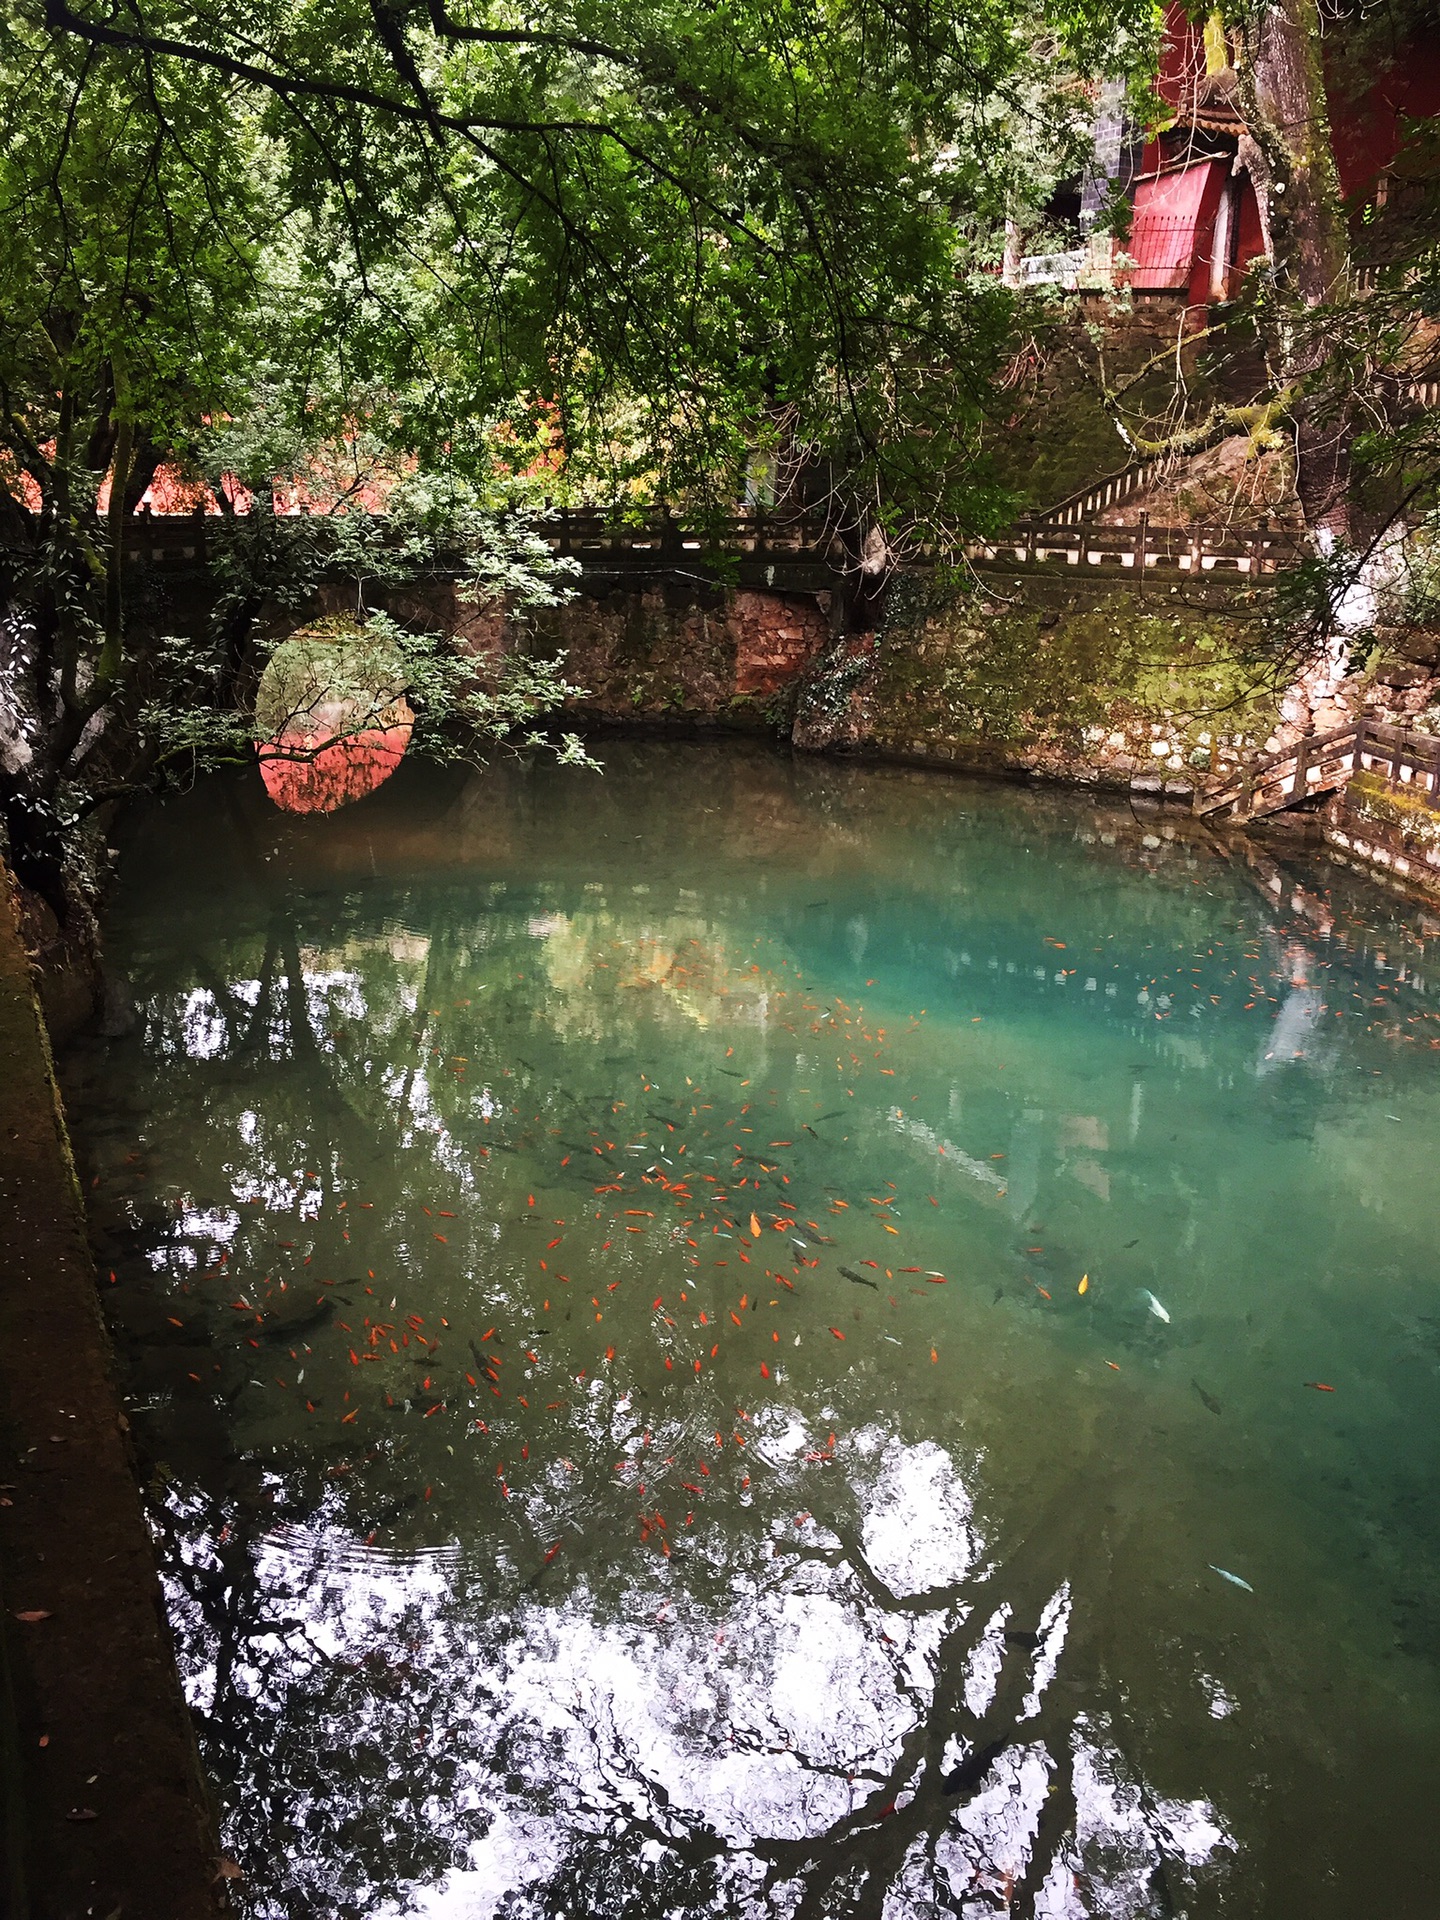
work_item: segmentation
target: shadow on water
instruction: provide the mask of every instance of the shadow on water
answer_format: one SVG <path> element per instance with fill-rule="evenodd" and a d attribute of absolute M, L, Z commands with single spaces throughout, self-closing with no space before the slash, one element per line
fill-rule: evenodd
<path fill-rule="evenodd" d="M 1259 876 L 1204 833 L 1102 802 L 721 748 L 613 746 L 603 778 L 507 763 L 478 778 L 407 768 L 381 793 L 326 822 L 281 820 L 241 781 L 218 781 L 138 822 L 110 941 L 139 1013 L 134 1031 L 75 1054 L 68 1087 L 92 1208 L 187 1688 L 255 1916 L 802 1916 L 1346 1914 L 1377 1884 L 1392 1915 L 1430 1912 L 1424 1819 L 1436 1758 L 1434 1440 L 1440 1398 L 1431 1171 L 1439 1138 L 1427 919 L 1320 867 Z"/>

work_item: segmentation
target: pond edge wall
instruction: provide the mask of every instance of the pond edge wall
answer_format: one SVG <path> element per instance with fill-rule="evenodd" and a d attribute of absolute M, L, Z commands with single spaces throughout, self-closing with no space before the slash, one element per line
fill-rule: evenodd
<path fill-rule="evenodd" d="M 149 1920 L 209 1920 L 230 1911 L 213 1812 L 181 1687 L 120 1398 L 51 1051 L 8 871 L 0 865 L 0 1262 L 0 1628 L 5 1665 L 0 1681 L 3 1888 L 9 1920 L 67 1920 L 85 1913 Z"/>

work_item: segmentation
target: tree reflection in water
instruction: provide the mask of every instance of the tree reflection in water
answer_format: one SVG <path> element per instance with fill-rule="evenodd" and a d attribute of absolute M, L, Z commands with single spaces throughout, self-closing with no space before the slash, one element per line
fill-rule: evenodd
<path fill-rule="evenodd" d="M 1108 1628 L 1072 1489 L 1062 1491 L 1028 1537 L 1009 1544 L 981 1537 L 963 1484 L 939 1449 L 872 1428 L 855 1434 L 817 1484 L 816 1449 L 796 1410 L 775 1410 L 758 1426 L 747 1528 L 689 1540 L 665 1560 L 603 1540 L 545 1562 L 539 1545 L 570 1517 L 543 1493 L 529 1502 L 537 1565 L 477 1564 L 459 1551 L 367 1551 L 343 1523 L 343 1497 L 295 1498 L 278 1482 L 224 1509 L 171 1493 L 164 1557 L 172 1614 L 208 1760 L 223 1780 L 232 1844 L 249 1866 L 253 1912 L 274 1919 L 403 1911 L 530 1916 L 701 1914 L 1166 1914 L 1183 1910 L 1195 1871 L 1223 1860 L 1229 1844 L 1211 1807 L 1156 1799 L 1126 1760 L 1114 1727 L 1076 1704 L 1093 1690 Z M 635 1438 L 629 1409 L 593 1403 L 590 1434 L 601 1453 Z M 795 1524 L 796 1503 L 825 1500 L 827 1523 Z M 911 1527 L 922 1512 L 936 1523 L 917 1539 Z"/>

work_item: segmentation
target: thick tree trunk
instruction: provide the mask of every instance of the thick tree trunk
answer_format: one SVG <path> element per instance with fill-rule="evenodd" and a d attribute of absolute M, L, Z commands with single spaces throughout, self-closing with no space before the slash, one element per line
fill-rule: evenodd
<path fill-rule="evenodd" d="M 1250 168 L 1258 191 L 1263 195 L 1277 291 L 1302 311 L 1286 322 L 1281 371 L 1286 385 L 1306 382 L 1326 359 L 1332 343 L 1322 324 L 1306 324 L 1306 311 L 1343 301 L 1348 291 L 1348 237 L 1332 143 L 1317 0 L 1274 0 L 1262 11 L 1245 73 L 1247 121 L 1266 165 Z M 1323 547 L 1347 534 L 1352 420 L 1349 406 L 1308 395 L 1296 407 L 1297 487 L 1307 523 Z"/>

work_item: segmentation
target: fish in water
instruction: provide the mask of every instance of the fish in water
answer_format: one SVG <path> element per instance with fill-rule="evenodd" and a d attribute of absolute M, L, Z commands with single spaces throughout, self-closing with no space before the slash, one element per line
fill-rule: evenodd
<path fill-rule="evenodd" d="M 1211 1570 L 1216 1572 L 1224 1580 L 1248 1592 L 1253 1594 L 1255 1590 L 1248 1582 L 1239 1576 L 1212 1563 L 1208 1563 Z"/>
<path fill-rule="evenodd" d="M 1201 1386 L 1197 1380 L 1192 1379 L 1192 1384 L 1205 1407 L 1213 1414 L 1217 1416 L 1222 1415 L 1222 1409 L 1219 1403 Z"/>
<path fill-rule="evenodd" d="M 1124 1250 L 1129 1250 L 1139 1244 L 1139 1239 L 1138 1237 L 1126 1243 Z"/>
<path fill-rule="evenodd" d="M 842 1276 L 855 1283 L 869 1287 L 873 1290 L 879 1291 L 878 1284 L 846 1267 L 841 1266 L 837 1269 Z"/>
<path fill-rule="evenodd" d="M 1146 1305 L 1151 1313 L 1164 1323 L 1169 1324 L 1171 1320 L 1170 1314 L 1162 1304 L 1149 1289 L 1141 1289 L 1138 1296 Z"/>
<path fill-rule="evenodd" d="M 941 1791 L 947 1795 L 954 1795 L 977 1788 L 994 1762 L 1006 1749 L 1008 1743 L 997 1738 L 977 1748 L 941 1780 Z"/>
<path fill-rule="evenodd" d="M 1005 1629 L 1003 1636 L 1005 1642 L 1031 1651 L 1040 1644 L 1041 1636 L 1038 1632 L 1025 1630 Z"/>
<path fill-rule="evenodd" d="M 264 1341 L 282 1343 L 298 1338 L 324 1323 L 333 1311 L 333 1296 L 316 1305 L 310 1312 L 283 1322 L 278 1322 L 261 1328 L 259 1336 Z"/>

